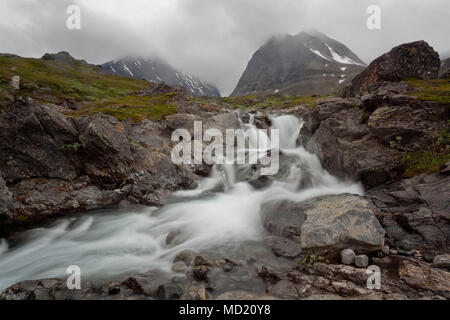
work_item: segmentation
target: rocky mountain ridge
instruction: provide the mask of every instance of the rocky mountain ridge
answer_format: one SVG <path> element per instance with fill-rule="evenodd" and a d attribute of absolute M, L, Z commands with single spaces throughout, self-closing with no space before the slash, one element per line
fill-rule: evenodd
<path fill-rule="evenodd" d="M 159 59 L 150 59 L 126 57 L 128 58 L 117 59 L 103 64 L 102 66 L 105 71 L 114 74 L 124 77 L 131 77 L 137 79 L 144 79 L 148 81 L 159 83 L 163 82 L 171 86 L 181 86 L 185 88 L 195 95 L 200 96 L 220 97 L 220 93 L 217 88 L 199 79 L 181 71 L 176 70 L 163 60 Z"/>

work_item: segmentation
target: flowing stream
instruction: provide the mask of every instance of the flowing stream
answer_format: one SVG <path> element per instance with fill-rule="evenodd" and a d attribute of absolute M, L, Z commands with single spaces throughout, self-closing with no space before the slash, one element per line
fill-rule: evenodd
<path fill-rule="evenodd" d="M 324 170 L 318 157 L 295 145 L 303 123 L 294 116 L 286 115 L 272 118 L 272 127 L 280 130 L 280 170 L 269 187 L 257 190 L 244 180 L 255 174 L 253 165 L 227 165 L 214 167 L 211 176 L 202 180 L 196 190 L 182 191 L 173 194 L 168 204 L 160 208 L 148 208 L 144 210 L 115 210 L 89 213 L 61 219 L 46 227 L 23 232 L 7 240 L 0 240 L 0 291 L 20 281 L 68 276 L 64 273 L 69 265 L 80 265 L 82 276 L 97 277 L 110 277 L 147 271 L 153 269 L 170 270 L 173 259 L 180 251 L 187 249 L 196 251 L 220 248 L 225 252 L 242 250 L 242 243 L 263 243 L 263 231 L 260 214 L 261 208 L 265 203 L 276 200 L 291 200 L 299 202 L 320 196 L 345 193 L 362 194 L 363 190 L 360 184 L 342 182 Z M 257 147 L 259 141 L 270 139 L 255 129 L 252 116 L 249 123 L 242 126 L 256 130 L 250 143 Z"/>

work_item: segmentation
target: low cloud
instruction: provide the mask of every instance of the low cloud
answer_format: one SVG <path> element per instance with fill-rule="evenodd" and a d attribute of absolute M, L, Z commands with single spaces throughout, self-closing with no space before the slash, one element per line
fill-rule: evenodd
<path fill-rule="evenodd" d="M 66 50 L 78 58 L 82 58 L 92 63 L 101 63 L 128 54 L 148 56 L 161 56 L 177 68 L 197 76 L 217 86 L 224 95 L 232 91 L 253 53 L 272 35 L 288 33 L 292 34 L 314 28 L 345 44 L 365 61 L 369 62 L 392 47 L 401 43 L 423 39 L 427 41 L 439 52 L 448 55 L 450 51 L 448 39 L 450 2 L 446 0 L 370 0 L 283 0 L 277 1 L 269 0 L 89 0 L 2 0 L 0 4 L 0 52 L 8 52 L 26 56 L 39 57 L 45 53 Z M 371 4 L 380 5 L 382 12 L 382 30 L 372 32 L 366 28 L 367 8 Z M 73 3 L 82 8 L 82 30 L 68 30 L 66 26 L 66 8 Z"/>

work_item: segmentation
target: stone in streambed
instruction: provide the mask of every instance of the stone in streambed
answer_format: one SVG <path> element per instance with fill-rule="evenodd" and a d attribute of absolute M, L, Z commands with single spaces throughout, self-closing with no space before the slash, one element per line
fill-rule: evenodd
<path fill-rule="evenodd" d="M 355 259 L 356 256 L 354 251 L 351 249 L 343 249 L 340 254 L 342 263 L 347 265 L 351 265 L 354 263 Z"/>
<path fill-rule="evenodd" d="M 173 272 L 179 273 L 183 273 L 185 272 L 187 267 L 185 263 L 183 261 L 179 261 L 175 263 L 174 263 L 171 269 L 172 269 Z"/>
<path fill-rule="evenodd" d="M 360 268 L 365 268 L 367 267 L 369 263 L 369 259 L 367 255 L 359 255 L 355 257 L 355 265 Z"/>
<path fill-rule="evenodd" d="M 192 273 L 195 279 L 199 281 L 207 281 L 208 279 L 207 274 L 209 270 L 210 269 L 206 266 L 204 265 L 198 265 L 200 266 L 196 266 L 192 269 Z"/>

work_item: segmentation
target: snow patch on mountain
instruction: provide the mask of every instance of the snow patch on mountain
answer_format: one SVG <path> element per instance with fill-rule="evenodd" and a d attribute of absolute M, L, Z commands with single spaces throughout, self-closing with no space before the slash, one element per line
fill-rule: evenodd
<path fill-rule="evenodd" d="M 106 63 L 102 66 L 105 71 L 114 74 L 125 77 L 130 77 L 159 83 L 163 82 L 171 86 L 180 86 L 184 87 L 194 94 L 200 96 L 209 96 L 220 97 L 220 94 L 217 88 L 193 76 L 180 71 L 176 70 L 168 64 L 160 59 L 149 59 L 121 58 Z"/>

